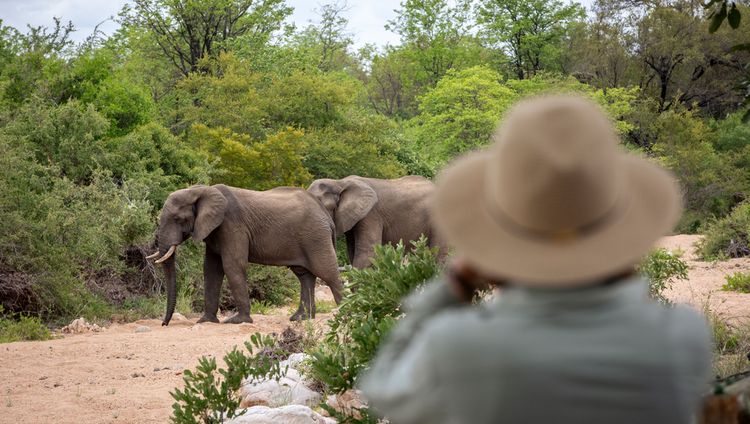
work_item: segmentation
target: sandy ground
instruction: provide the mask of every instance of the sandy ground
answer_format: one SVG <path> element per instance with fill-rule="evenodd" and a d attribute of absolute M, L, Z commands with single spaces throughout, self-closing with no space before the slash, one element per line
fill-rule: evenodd
<path fill-rule="evenodd" d="M 235 345 L 244 349 L 244 343 L 255 332 L 280 334 L 290 324 L 299 331 L 311 331 L 310 325 L 289 323 L 290 308 L 279 308 L 271 315 L 252 315 L 254 323 L 237 325 L 208 323 L 196 324 L 198 315 L 183 321 L 172 321 L 168 327 L 161 327 L 161 320 L 144 320 L 122 325 L 112 325 L 104 331 L 70 335 L 59 335 L 58 339 L 41 342 L 23 342 L 0 344 L 0 423 L 168 423 L 173 401 L 169 393 L 176 387 L 182 387 L 184 369 L 194 369 L 200 356 L 215 356 L 221 367 L 223 355 Z M 315 330 L 320 333 L 332 314 L 317 313 L 314 323 Z M 136 329 L 142 326 L 150 327 L 150 331 L 137 334 Z M 330 293 L 327 288 L 319 287 L 317 297 L 321 300 L 321 291 Z"/>
<path fill-rule="evenodd" d="M 678 281 L 666 295 L 675 302 L 688 303 L 700 311 L 708 310 L 719 315 L 727 321 L 750 321 L 750 294 L 739 293 L 720 290 L 725 281 L 725 276 L 738 272 L 750 272 L 750 258 L 733 259 L 719 262 L 710 262 L 698 261 L 695 253 L 694 244 L 699 241 L 701 236 L 691 235 L 677 235 L 662 239 L 659 243 L 660 246 L 672 251 L 682 252 L 682 258 L 689 264 L 688 281 Z"/>
<path fill-rule="evenodd" d="M 21 342 L 0 345 L 0 423 L 168 423 L 173 401 L 168 391 L 182 386 L 182 371 L 196 367 L 199 356 L 212 355 L 219 358 L 234 346 L 241 346 L 253 332 L 279 333 L 289 325 L 287 308 L 282 308 L 272 315 L 253 315 L 255 323 L 237 325 L 195 324 L 197 317 L 183 321 L 174 321 L 167 327 L 161 327 L 159 320 L 145 320 L 123 325 L 112 325 L 103 332 L 61 336 L 54 340 L 43 342 Z M 696 261 L 692 246 L 700 237 L 679 235 L 661 239 L 660 245 L 671 250 L 680 250 L 690 266 L 689 281 L 679 281 L 667 295 L 674 300 L 689 303 L 701 311 L 707 307 L 728 319 L 750 318 L 750 295 L 720 291 L 725 275 L 740 271 L 750 271 L 750 258 L 714 263 Z M 331 314 L 318 314 L 314 324 L 321 329 Z M 330 297 L 327 288 L 319 287 L 318 298 Z M 140 333 L 134 332 L 139 326 L 148 326 L 151 331 Z"/>

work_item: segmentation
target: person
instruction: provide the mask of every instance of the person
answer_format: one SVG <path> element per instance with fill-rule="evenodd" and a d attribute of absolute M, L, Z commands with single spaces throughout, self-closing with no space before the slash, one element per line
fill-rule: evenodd
<path fill-rule="evenodd" d="M 576 96 L 550 95 L 518 103 L 508 114 L 489 149 L 470 154 L 454 162 L 438 178 L 433 210 L 437 228 L 454 249 L 454 260 L 445 274 L 405 301 L 405 314 L 382 345 L 359 385 L 370 404 L 393 424 L 437 423 L 608 423 L 690 423 L 710 380 L 710 342 L 706 323 L 698 313 L 686 307 L 667 307 L 648 299 L 648 285 L 633 269 L 658 238 L 672 229 L 681 214 L 681 195 L 675 180 L 668 172 L 645 159 L 621 150 L 612 124 L 596 104 Z M 488 284 L 503 285 L 495 300 L 474 306 L 470 301 L 477 289 Z"/>

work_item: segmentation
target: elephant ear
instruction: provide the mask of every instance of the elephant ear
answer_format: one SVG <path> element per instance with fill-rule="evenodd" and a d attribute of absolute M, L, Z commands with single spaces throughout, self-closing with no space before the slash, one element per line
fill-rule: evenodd
<path fill-rule="evenodd" d="M 363 182 L 355 180 L 347 180 L 340 194 L 338 205 L 336 209 L 334 219 L 336 226 L 336 233 L 340 235 L 350 230 L 361 220 L 366 216 L 378 201 L 378 197 L 376 193 L 373 189 Z"/>
<path fill-rule="evenodd" d="M 198 190 L 197 199 L 195 203 L 196 214 L 192 238 L 199 242 L 204 240 L 207 236 L 223 222 L 228 203 L 227 199 L 224 196 L 217 188 L 206 186 L 195 186 L 189 190 Z"/>

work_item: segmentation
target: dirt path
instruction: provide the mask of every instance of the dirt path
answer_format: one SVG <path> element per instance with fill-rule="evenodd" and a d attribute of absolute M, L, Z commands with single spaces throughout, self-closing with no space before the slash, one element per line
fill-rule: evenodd
<path fill-rule="evenodd" d="M 750 322 L 750 294 L 739 293 L 720 290 L 725 281 L 725 276 L 738 272 L 750 272 L 750 258 L 733 259 L 719 262 L 706 262 L 697 260 L 694 244 L 699 241 L 701 236 L 691 235 L 677 235 L 663 238 L 658 244 L 670 250 L 684 252 L 682 258 L 689 264 L 688 280 L 678 282 L 666 295 L 676 302 L 687 303 L 702 311 L 708 308 L 711 312 L 719 314 L 723 318 L 729 321 L 737 321 Z"/>
<path fill-rule="evenodd" d="M 68 335 L 47 342 L 21 342 L 0 345 L 0 423 L 166 423 L 170 415 L 172 401 L 169 391 L 182 385 L 182 370 L 195 368 L 199 355 L 213 355 L 219 358 L 234 345 L 241 346 L 253 332 L 280 333 L 288 324 L 288 309 L 282 308 L 273 315 L 253 315 L 255 323 L 242 325 L 194 324 L 196 317 L 186 321 L 174 321 L 167 327 L 161 327 L 159 320 L 145 320 L 123 325 L 112 325 L 103 332 Z M 702 310 L 705 305 L 728 319 L 750 318 L 750 295 L 720 291 L 725 275 L 739 271 L 750 271 L 750 258 L 716 263 L 696 261 L 692 246 L 699 237 L 680 235 L 663 239 L 659 244 L 669 249 L 681 249 L 690 267 L 689 280 L 680 282 L 670 291 L 669 297 L 677 301 L 689 303 Z M 331 314 L 318 314 L 315 326 L 321 329 Z M 140 326 L 148 326 L 150 331 L 142 333 L 134 332 Z M 325 287 L 317 298 L 326 298 Z"/>
<path fill-rule="evenodd" d="M 237 325 L 207 324 L 194 324 L 197 318 L 181 321 L 172 321 L 168 327 L 162 327 L 160 320 L 143 320 L 123 325 L 112 325 L 103 332 L 66 335 L 58 339 L 42 342 L 20 342 L 0 345 L 0 423 L 166 423 L 170 415 L 172 400 L 169 391 L 181 385 L 183 368 L 193 369 L 201 355 L 214 355 L 222 365 L 221 357 L 234 346 L 241 346 L 255 332 L 280 334 L 289 324 L 287 308 L 281 308 L 273 316 L 253 315 L 254 323 Z M 315 327 L 320 329 L 332 314 L 316 314 Z M 148 326 L 151 331 L 140 333 L 134 332 L 139 326 Z M 310 327 L 300 326 L 302 332 Z"/>

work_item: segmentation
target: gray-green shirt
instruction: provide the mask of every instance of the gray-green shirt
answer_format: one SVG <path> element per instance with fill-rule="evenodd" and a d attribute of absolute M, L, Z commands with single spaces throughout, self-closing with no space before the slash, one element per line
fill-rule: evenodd
<path fill-rule="evenodd" d="M 373 406 L 395 424 L 437 423 L 554 423 L 559 424 L 602 423 L 613 424 L 660 423 L 689 423 L 709 385 L 711 356 L 709 334 L 703 317 L 686 307 L 667 308 L 647 299 L 647 284 L 638 277 L 612 284 L 581 289 L 556 290 L 505 288 L 497 300 L 480 306 L 460 306 L 445 282 L 437 281 L 406 301 L 407 313 L 390 335 L 359 385 Z"/>

